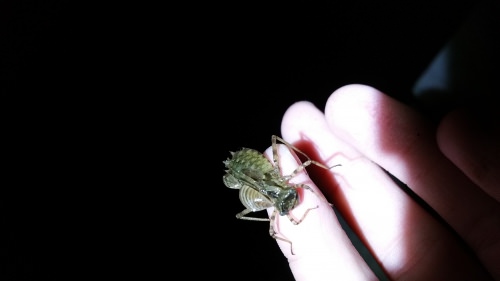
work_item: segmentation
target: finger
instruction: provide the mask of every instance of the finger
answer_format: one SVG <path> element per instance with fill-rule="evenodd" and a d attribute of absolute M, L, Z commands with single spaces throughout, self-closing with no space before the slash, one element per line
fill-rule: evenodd
<path fill-rule="evenodd" d="M 493 111 L 485 118 L 478 117 L 479 114 L 471 111 L 457 110 L 447 115 L 441 123 L 438 129 L 438 143 L 441 150 L 447 157 L 481 188 L 498 202 L 500 202 L 500 130 L 497 123 L 500 118 L 493 116 Z"/>
<path fill-rule="evenodd" d="M 289 183 L 298 184 L 307 184 L 314 192 L 303 190 L 300 204 L 291 212 L 294 217 L 301 218 L 309 208 L 316 208 L 309 211 L 300 224 L 295 225 L 285 216 L 277 216 L 275 223 L 275 228 L 280 237 L 290 241 L 290 244 L 282 240 L 276 240 L 283 252 L 287 258 L 296 281 L 305 280 L 373 280 L 374 276 L 355 250 L 336 219 L 333 211 L 317 188 L 303 170 L 291 179 Z M 290 175 L 301 163 L 285 145 L 280 145 L 278 150 L 279 156 L 279 163 L 283 175 Z M 265 153 L 269 159 L 273 159 L 271 147 Z M 271 207 L 268 211 L 270 217 L 275 208 Z"/>
<path fill-rule="evenodd" d="M 440 152 L 436 144 L 434 128 L 428 124 L 415 111 L 372 88 L 360 85 L 350 85 L 337 90 L 328 100 L 325 111 L 327 121 L 332 131 L 367 157 L 380 165 L 404 182 L 417 194 L 431 206 L 461 235 L 477 254 L 482 262 L 489 265 L 489 269 L 495 271 L 500 279 L 500 274 L 492 263 L 500 259 L 499 243 L 493 244 L 500 235 L 500 211 L 497 202 L 480 190 Z"/>
<path fill-rule="evenodd" d="M 328 165 L 339 162 L 342 166 L 331 170 L 335 177 L 337 183 L 326 183 L 323 187 L 327 189 L 328 198 L 337 206 L 392 279 L 403 278 L 421 280 L 435 279 L 440 276 L 453 279 L 468 277 L 475 279 L 485 275 L 476 264 L 465 266 L 465 264 L 471 264 L 470 259 L 461 248 L 457 247 L 458 241 L 443 227 L 414 201 L 409 198 L 378 166 L 348 144 L 344 142 L 331 132 L 322 113 L 307 101 L 295 104 L 287 110 L 282 125 L 282 134 L 285 139 L 302 148 L 305 139 L 315 147 L 310 153 L 316 155 Z M 448 261 L 447 265 L 443 266 L 443 261 Z M 452 260 L 448 258 L 451 254 Z"/>

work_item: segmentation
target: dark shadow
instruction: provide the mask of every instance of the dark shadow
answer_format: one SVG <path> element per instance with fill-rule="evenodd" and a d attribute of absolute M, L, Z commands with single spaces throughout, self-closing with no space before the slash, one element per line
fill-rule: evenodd
<path fill-rule="evenodd" d="M 429 117 L 434 120 L 438 120 L 451 110 L 459 106 L 466 106 L 475 105 L 480 107 L 485 105 L 497 96 L 497 83 L 500 76 L 500 70 L 498 66 L 500 62 L 500 19 L 497 14 L 500 10 L 498 1 L 483 1 L 447 44 L 440 51 L 415 83 L 412 90 L 415 100 L 415 105 Z"/>

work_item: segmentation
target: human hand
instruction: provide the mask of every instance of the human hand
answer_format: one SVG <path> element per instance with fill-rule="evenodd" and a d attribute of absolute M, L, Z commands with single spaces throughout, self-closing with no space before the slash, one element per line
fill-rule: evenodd
<path fill-rule="evenodd" d="M 327 200 L 335 205 L 380 264 L 391 280 L 481 280 L 500 279 L 500 183 L 498 126 L 487 136 L 473 123 L 464 123 L 465 114 L 453 113 L 446 117 L 437 129 L 415 111 L 370 87 L 359 85 L 341 87 L 328 99 L 324 114 L 309 102 L 297 102 L 286 111 L 282 124 L 282 137 L 315 159 L 329 166 L 342 164 L 330 170 L 313 169 L 309 172 L 312 182 L 304 172 L 299 174 L 290 181 L 305 183 L 320 194 L 315 184 L 320 185 Z M 299 218 L 308 207 L 319 205 L 318 209 L 311 210 L 302 223 L 294 226 L 288 219 L 279 218 L 277 231 L 293 243 L 293 256 L 288 243 L 277 241 L 287 259 L 296 280 L 376 280 L 376 277 L 353 246 L 337 220 L 331 207 L 313 193 L 304 190 L 301 204 L 291 212 Z M 428 210 L 420 205 L 399 187 L 380 167 L 386 170 L 403 182 L 439 214 L 437 218 Z M 293 171 L 299 164 L 287 149 L 280 149 L 280 164 L 284 175 Z M 272 153 L 269 148 L 266 153 L 269 158 Z"/>

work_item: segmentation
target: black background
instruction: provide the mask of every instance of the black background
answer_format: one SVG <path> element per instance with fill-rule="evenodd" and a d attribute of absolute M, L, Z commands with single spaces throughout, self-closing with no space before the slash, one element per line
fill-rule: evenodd
<path fill-rule="evenodd" d="M 406 103 L 412 104 L 411 91 L 413 83 L 476 7 L 475 1 L 315 1 L 246 2 L 191 4 L 170 7 L 123 4 L 111 7 L 70 5 L 54 1 L 11 2 L 1 3 L 1 79 L 6 117 L 4 138 L 8 141 L 9 166 L 7 174 L 15 179 L 3 187 L 15 193 L 0 197 L 2 208 L 1 280 L 45 280 L 95 274 L 103 268 L 107 277 L 158 274 L 168 277 L 179 269 L 184 278 L 229 278 L 237 280 L 293 280 L 288 265 L 268 231 L 268 224 L 237 220 L 234 215 L 243 209 L 236 191 L 226 188 L 222 182 L 225 160 L 230 152 L 246 146 L 263 151 L 271 144 L 271 134 L 280 135 L 280 121 L 286 109 L 297 100 L 309 100 L 322 109 L 329 95 L 344 84 L 358 83 L 370 85 Z"/>

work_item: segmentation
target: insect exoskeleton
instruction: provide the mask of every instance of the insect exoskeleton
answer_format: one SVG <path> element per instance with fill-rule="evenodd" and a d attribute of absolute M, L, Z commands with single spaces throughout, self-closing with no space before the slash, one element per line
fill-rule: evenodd
<path fill-rule="evenodd" d="M 299 188 L 307 189 L 312 192 L 317 196 L 311 188 L 304 184 L 293 184 L 289 182 L 291 178 L 311 164 L 318 166 L 325 169 L 330 169 L 336 166 L 328 167 L 316 161 L 310 159 L 306 154 L 276 135 L 272 135 L 273 164 L 261 152 L 248 148 L 244 148 L 235 152 L 231 152 L 232 157 L 223 162 L 227 168 L 226 173 L 223 177 L 223 181 L 226 186 L 233 189 L 239 189 L 239 199 L 246 209 L 235 215 L 239 219 L 258 221 L 270 221 L 269 233 L 273 238 L 289 243 L 293 254 L 292 242 L 285 238 L 278 236 L 273 225 L 277 214 L 281 216 L 287 216 L 293 224 L 300 224 L 304 219 L 309 211 L 318 207 L 307 209 L 303 216 L 298 220 L 289 213 L 297 206 L 299 198 L 297 190 Z M 303 155 L 307 160 L 300 165 L 290 175 L 282 175 L 280 166 L 279 155 L 277 151 L 278 146 L 277 141 L 280 141 L 290 149 Z M 264 210 L 271 207 L 275 208 L 269 219 L 245 216 L 249 213 Z"/>

